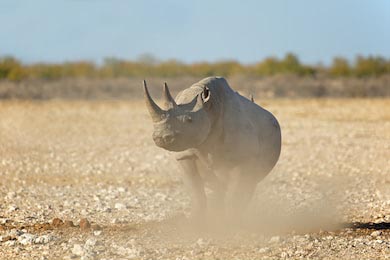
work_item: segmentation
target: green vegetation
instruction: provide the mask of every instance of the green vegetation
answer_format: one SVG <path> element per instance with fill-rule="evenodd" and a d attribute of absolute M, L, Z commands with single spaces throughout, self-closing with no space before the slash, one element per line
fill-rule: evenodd
<path fill-rule="evenodd" d="M 188 64 L 175 60 L 171 60 L 160 62 L 151 55 L 143 55 L 136 61 L 131 61 L 112 58 L 106 58 L 102 66 L 98 66 L 93 63 L 84 61 L 53 64 L 40 63 L 28 65 L 23 63 L 12 57 L 4 57 L 0 58 L 0 79 L 4 79 L 12 81 L 20 81 L 26 79 L 45 79 L 49 80 L 65 78 L 105 78 L 128 77 L 144 77 L 148 76 L 165 77 L 191 76 L 202 77 L 213 75 L 222 75 L 227 77 L 237 75 L 262 76 L 270 76 L 280 74 L 291 74 L 300 76 L 311 75 L 315 75 L 321 73 L 334 77 L 349 77 L 353 76 L 360 77 L 374 77 L 386 74 L 390 74 L 390 59 L 386 59 L 382 57 L 366 57 L 358 56 L 351 65 L 346 59 L 339 57 L 334 58 L 333 63 L 328 67 L 323 68 L 316 66 L 305 65 L 301 63 L 296 55 L 289 53 L 282 59 L 271 57 L 267 58 L 257 63 L 253 64 L 245 65 L 233 60 L 214 62 L 215 63 L 204 62 Z"/>

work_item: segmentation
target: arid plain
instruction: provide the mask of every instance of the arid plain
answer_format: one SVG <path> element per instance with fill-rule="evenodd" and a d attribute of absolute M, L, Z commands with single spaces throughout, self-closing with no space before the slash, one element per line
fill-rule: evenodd
<path fill-rule="evenodd" d="M 152 123 L 142 100 L 118 101 L 69 101 L 59 100 L 37 101 L 19 101 L 5 100 L 0 102 L 0 259 L 268 259 L 290 258 L 321 259 L 385 259 L 390 257 L 390 99 L 264 99 L 258 97 L 255 101 L 275 114 L 281 124 L 283 140 L 281 157 L 277 165 L 267 178 L 257 186 L 256 195 L 242 221 L 233 225 L 222 220 L 211 219 L 203 225 L 197 225 L 186 219 L 189 209 L 189 199 L 181 182 L 181 173 L 172 154 L 156 147 L 151 139 Z"/>

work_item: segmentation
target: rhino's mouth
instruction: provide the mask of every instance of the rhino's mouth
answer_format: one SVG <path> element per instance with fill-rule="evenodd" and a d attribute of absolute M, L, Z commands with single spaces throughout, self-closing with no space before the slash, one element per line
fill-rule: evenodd
<path fill-rule="evenodd" d="M 159 147 L 160 147 L 169 151 L 173 151 L 177 152 L 186 150 L 189 147 L 182 145 L 181 145 L 175 142 L 169 144 L 163 143 L 159 143 L 155 141 L 155 144 Z"/>
<path fill-rule="evenodd" d="M 176 152 L 185 150 L 189 148 L 189 144 L 183 143 L 179 136 L 177 135 L 165 135 L 163 136 L 153 136 L 153 139 L 156 145 L 161 148 L 165 149 L 169 151 L 176 151 Z"/>

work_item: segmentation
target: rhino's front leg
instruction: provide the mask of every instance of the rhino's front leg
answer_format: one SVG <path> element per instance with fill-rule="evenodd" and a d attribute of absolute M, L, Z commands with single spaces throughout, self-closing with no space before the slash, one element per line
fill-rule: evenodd
<path fill-rule="evenodd" d="M 178 156 L 177 159 L 179 163 L 183 169 L 184 173 L 183 179 L 186 187 L 189 192 L 191 197 L 192 217 L 202 217 L 205 215 L 207 206 L 206 193 L 205 195 L 204 183 L 199 174 L 196 163 L 196 157 L 192 156 Z"/>

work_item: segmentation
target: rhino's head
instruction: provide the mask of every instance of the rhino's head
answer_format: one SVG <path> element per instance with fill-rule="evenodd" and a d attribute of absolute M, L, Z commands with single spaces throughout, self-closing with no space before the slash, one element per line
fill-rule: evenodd
<path fill-rule="evenodd" d="M 153 139 L 156 145 L 167 150 L 174 151 L 182 151 L 191 148 L 197 147 L 205 141 L 210 131 L 211 125 L 211 120 L 209 116 L 208 106 L 208 102 L 210 98 L 210 92 L 207 87 L 200 93 L 191 98 L 190 101 L 187 97 L 188 102 L 182 102 L 178 105 L 171 95 L 168 87 L 166 83 L 164 85 L 163 92 L 165 104 L 165 108 L 163 109 L 158 106 L 153 100 L 150 95 L 145 81 L 143 81 L 146 104 L 154 124 L 154 128 Z"/>

